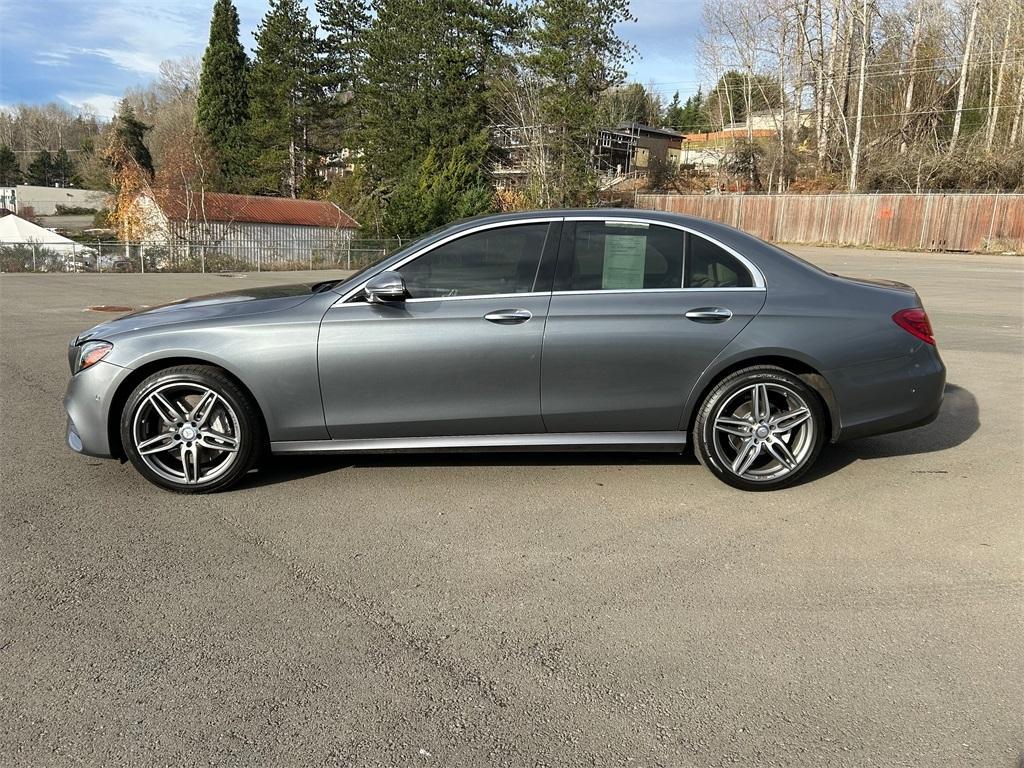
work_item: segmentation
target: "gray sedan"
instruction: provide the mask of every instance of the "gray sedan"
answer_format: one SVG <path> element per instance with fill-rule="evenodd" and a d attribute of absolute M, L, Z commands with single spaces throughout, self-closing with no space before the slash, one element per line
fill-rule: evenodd
<path fill-rule="evenodd" d="M 826 443 L 912 427 L 934 420 L 943 396 L 945 370 L 918 294 L 906 284 L 831 275 L 763 241 L 721 224 L 669 214 L 626 210 L 565 210 L 498 215 L 461 222 L 430 234 L 365 271 L 340 281 L 240 291 L 185 300 L 118 318 L 80 334 L 70 345 L 67 440 L 72 449 L 87 455 L 126 458 L 149 480 L 176 492 L 210 492 L 236 483 L 268 454 L 464 450 L 596 450 L 683 451 L 690 442 L 699 460 L 719 479 L 743 490 L 771 490 L 794 482 L 807 471 Z"/>

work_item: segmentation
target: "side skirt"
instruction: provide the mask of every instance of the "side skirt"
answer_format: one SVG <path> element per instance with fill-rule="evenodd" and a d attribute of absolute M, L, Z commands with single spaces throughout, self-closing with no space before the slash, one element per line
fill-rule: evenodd
<path fill-rule="evenodd" d="M 271 442 L 271 451 L 275 454 L 304 454 L 362 452 L 366 453 L 459 451 L 472 452 L 496 451 L 519 452 L 550 451 L 628 451 L 651 452 L 658 451 L 675 452 L 682 451 L 686 444 L 686 433 L 681 431 L 620 433 L 614 432 L 539 434 L 523 434 L 365 439 L 350 439 Z"/>

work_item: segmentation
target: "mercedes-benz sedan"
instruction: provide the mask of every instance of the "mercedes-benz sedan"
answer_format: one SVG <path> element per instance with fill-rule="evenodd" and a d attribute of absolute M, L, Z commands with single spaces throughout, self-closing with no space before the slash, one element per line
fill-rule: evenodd
<path fill-rule="evenodd" d="M 227 488 L 270 454 L 461 450 L 621 450 L 682 452 L 689 441 L 700 461 L 720 480 L 746 490 L 768 490 L 792 483 L 809 469 L 825 443 L 922 425 L 937 416 L 946 374 L 918 294 L 903 283 L 836 277 L 733 227 L 649 210 L 566 210 L 501 215 L 465 221 L 435 232 L 360 273 L 338 281 L 245 290 L 190 299 L 140 311 L 94 327 L 74 339 L 68 351 L 72 375 L 66 398 L 68 443 L 78 453 L 129 460 L 147 480 L 177 492 L 206 492 Z"/>

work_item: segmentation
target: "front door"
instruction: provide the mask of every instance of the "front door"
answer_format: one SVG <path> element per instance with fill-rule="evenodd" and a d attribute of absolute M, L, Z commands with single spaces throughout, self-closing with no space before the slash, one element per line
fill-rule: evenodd
<path fill-rule="evenodd" d="M 544 422 L 548 432 L 616 432 L 671 431 L 679 429 L 683 404 L 701 373 L 764 305 L 765 293 L 746 266 L 716 243 L 670 226 L 631 220 L 565 221 L 555 283 L 544 336 L 541 396 Z"/>
<path fill-rule="evenodd" d="M 319 368 L 326 423 L 333 439 L 381 438 L 538 433 L 544 431 L 540 411 L 540 358 L 544 324 L 550 299 L 551 269 L 545 269 L 558 245 L 548 239 L 557 240 L 558 224 L 535 222 L 482 229 L 433 246 L 396 269 L 404 278 L 410 297 L 403 301 L 371 305 L 360 296 L 330 309 L 323 320 L 319 341 Z"/>

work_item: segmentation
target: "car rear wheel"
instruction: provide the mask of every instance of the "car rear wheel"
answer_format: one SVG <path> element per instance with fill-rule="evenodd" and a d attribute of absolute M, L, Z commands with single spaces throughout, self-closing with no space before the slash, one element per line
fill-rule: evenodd
<path fill-rule="evenodd" d="M 160 371 L 143 380 L 131 394 L 122 413 L 120 427 L 122 444 L 129 459 L 138 471 L 153 484 L 181 493 L 202 493 L 222 490 L 234 484 L 251 469 L 260 454 L 263 443 L 262 422 L 251 399 L 221 370 L 208 366 L 179 366 Z"/>
<path fill-rule="evenodd" d="M 696 457 L 717 477 L 730 485 L 745 490 L 756 491 L 776 489 L 793 483 L 809 469 L 819 454 L 825 438 L 826 420 L 820 398 L 814 390 L 790 372 L 774 366 L 752 366 L 729 375 L 714 387 L 701 406 L 695 423 L 694 438 Z"/>

